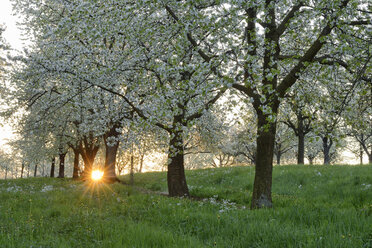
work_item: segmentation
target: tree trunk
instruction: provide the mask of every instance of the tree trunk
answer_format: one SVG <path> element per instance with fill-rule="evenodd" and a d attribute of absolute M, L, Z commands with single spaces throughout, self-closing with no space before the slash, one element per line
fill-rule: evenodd
<path fill-rule="evenodd" d="M 50 176 L 52 179 L 55 175 L 54 176 L 55 172 L 55 164 L 56 160 L 54 156 L 52 159 L 51 169 Z"/>
<path fill-rule="evenodd" d="M 281 152 L 277 152 L 276 157 L 277 161 L 277 165 L 280 165 L 281 159 Z"/>
<path fill-rule="evenodd" d="M 363 163 L 363 155 L 364 151 L 363 153 L 363 148 L 361 144 L 360 145 L 359 155 L 360 161 L 361 166 Z"/>
<path fill-rule="evenodd" d="M 332 145 L 333 144 L 332 139 L 328 139 L 328 137 L 324 137 L 322 138 L 323 144 L 323 149 L 324 161 L 324 165 L 329 165 L 330 163 L 330 153 L 329 155 L 330 149 Z"/>
<path fill-rule="evenodd" d="M 67 153 L 60 153 L 59 156 L 59 171 L 58 178 L 64 178 L 65 174 L 64 176 L 65 172 L 64 174 L 65 166 L 65 157 Z"/>
<path fill-rule="evenodd" d="M 132 152 L 130 159 L 130 185 L 134 185 L 134 162 L 133 149 Z"/>
<path fill-rule="evenodd" d="M 21 178 L 23 178 L 23 175 L 25 166 L 24 162 L 22 162 L 21 167 Z"/>
<path fill-rule="evenodd" d="M 85 141 L 85 146 L 80 146 L 80 150 L 84 163 L 84 170 L 81 174 L 82 179 L 85 180 L 90 179 L 96 154 L 97 154 L 99 148 L 100 147 L 95 145 L 97 144 L 90 143 L 87 141 Z"/>
<path fill-rule="evenodd" d="M 309 158 L 309 161 L 310 165 L 313 165 L 313 162 L 314 158 Z"/>
<path fill-rule="evenodd" d="M 304 118 L 300 110 L 297 114 L 297 118 L 298 126 L 297 130 L 298 142 L 297 160 L 297 164 L 304 164 L 304 160 L 305 148 L 304 146 L 305 142 L 305 137 L 304 122 Z"/>
<path fill-rule="evenodd" d="M 30 165 L 28 162 L 27 171 L 27 178 L 29 178 L 30 170 Z"/>
<path fill-rule="evenodd" d="M 142 154 L 140 156 L 140 162 L 139 173 L 142 173 L 144 158 L 144 156 L 146 155 Z"/>
<path fill-rule="evenodd" d="M 115 125 L 105 134 L 104 139 L 106 151 L 105 162 L 104 170 L 104 174 L 103 178 L 105 182 L 109 183 L 113 183 L 119 181 L 118 177 L 117 179 L 115 168 L 116 168 L 116 157 L 119 145 L 119 140 L 116 139 L 120 136 L 120 132 L 116 132 L 119 127 Z M 114 139 L 115 140 L 110 140 L 110 139 Z"/>
<path fill-rule="evenodd" d="M 372 150 L 371 153 L 368 155 L 369 161 L 370 166 L 372 163 Z"/>
<path fill-rule="evenodd" d="M 36 162 L 34 169 L 34 177 L 38 176 L 37 175 L 37 171 L 38 165 Z"/>
<path fill-rule="evenodd" d="M 251 205 L 252 209 L 272 207 L 272 199 L 271 195 L 272 181 L 273 157 L 273 153 L 275 140 L 276 127 L 276 123 L 268 121 L 268 116 L 263 114 L 262 112 L 256 110 L 258 118 L 257 143 L 257 152 L 255 172 L 255 176 L 253 189 L 253 193 Z M 272 112 L 277 113 L 276 108 Z"/>
<path fill-rule="evenodd" d="M 6 166 L 5 169 L 5 179 L 4 177 L 5 181 L 7 178 L 8 170 L 8 166 Z"/>
<path fill-rule="evenodd" d="M 178 196 L 180 197 L 185 196 L 189 197 L 189 191 L 187 185 L 184 168 L 184 159 L 183 142 L 182 131 L 175 131 L 170 134 L 171 135 L 169 144 L 168 163 L 168 168 L 167 177 L 169 196 L 174 197 Z"/>
<path fill-rule="evenodd" d="M 73 149 L 74 153 L 74 158 L 73 175 L 73 179 L 78 179 L 79 177 L 79 159 L 80 153 L 78 149 Z"/>
<path fill-rule="evenodd" d="M 305 136 L 303 130 L 300 131 L 300 128 L 298 134 L 298 145 L 297 160 L 297 164 L 302 164 L 303 166 L 304 162 L 305 144 Z"/>

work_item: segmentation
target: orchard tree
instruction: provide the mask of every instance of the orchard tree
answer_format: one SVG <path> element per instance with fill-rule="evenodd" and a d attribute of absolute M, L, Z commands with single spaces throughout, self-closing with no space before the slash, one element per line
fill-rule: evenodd
<path fill-rule="evenodd" d="M 296 85 L 288 94 L 286 101 L 282 105 L 282 116 L 283 121 L 282 122 L 290 128 L 298 139 L 297 146 L 297 164 L 304 164 L 305 150 L 305 140 L 307 134 L 313 129 L 312 122 L 315 116 L 317 109 L 315 108 L 318 97 L 319 92 L 316 87 L 314 87 L 315 83 L 308 83 L 304 82 L 304 83 Z M 312 79 L 308 79 L 309 81 Z"/>
<path fill-rule="evenodd" d="M 160 2 L 158 8 L 164 8 L 173 19 L 177 28 L 181 25 L 182 29 L 180 36 L 187 37 L 188 41 L 206 64 L 212 64 L 215 75 L 230 82 L 230 85 L 252 98 L 258 121 L 257 130 L 257 150 L 256 169 L 251 208 L 271 207 L 272 165 L 277 116 L 279 105 L 289 89 L 299 80 L 307 69 L 320 62 L 318 58 L 338 53 L 342 56 L 346 56 L 351 47 L 344 48 L 343 40 L 352 37 L 356 33 L 366 37 L 366 28 L 360 25 L 369 23 L 366 7 L 368 2 L 347 0 L 339 1 L 273 1 L 267 0 L 246 2 L 236 1 L 224 1 L 202 4 L 197 1 Z M 356 40 L 358 44 L 364 41 Z"/>
<path fill-rule="evenodd" d="M 355 89 L 357 93 L 353 98 L 348 107 L 350 109 L 343 114 L 346 127 L 346 131 L 347 135 L 353 138 L 358 144 L 358 148 L 352 150 L 359 155 L 361 165 L 363 162 L 363 153 L 367 154 L 369 164 L 372 164 L 372 99 L 372 83 L 365 85 L 361 85 Z"/>
<path fill-rule="evenodd" d="M 274 148 L 274 152 L 276 159 L 276 164 L 279 165 L 281 164 L 281 158 L 286 154 L 292 151 L 294 152 L 295 145 L 293 134 L 292 134 L 287 126 L 280 122 L 278 124 L 275 141 Z"/>

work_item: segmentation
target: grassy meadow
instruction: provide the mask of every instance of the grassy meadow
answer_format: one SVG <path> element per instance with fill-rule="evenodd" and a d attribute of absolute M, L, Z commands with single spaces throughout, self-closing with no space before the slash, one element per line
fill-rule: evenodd
<path fill-rule="evenodd" d="M 112 185 L 90 184 L 67 179 L 35 178 L 0 181 L 0 247 L 201 247 L 359 247 L 363 248 L 372 247 L 372 165 L 362 166 L 274 166 L 273 187 L 274 209 L 249 210 L 254 173 L 254 167 L 236 167 L 187 171 L 187 179 L 193 199 L 170 198 L 161 194 L 167 190 L 165 173 L 151 173 L 135 174 L 135 187 L 116 183 Z M 128 181 L 128 176 L 122 179 Z"/>

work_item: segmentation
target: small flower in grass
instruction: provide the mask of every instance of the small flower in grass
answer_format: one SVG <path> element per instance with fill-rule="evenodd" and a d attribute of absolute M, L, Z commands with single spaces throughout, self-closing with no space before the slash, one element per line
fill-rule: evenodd
<path fill-rule="evenodd" d="M 45 185 L 41 190 L 41 192 L 47 192 L 53 190 L 53 186 L 51 185 Z"/>

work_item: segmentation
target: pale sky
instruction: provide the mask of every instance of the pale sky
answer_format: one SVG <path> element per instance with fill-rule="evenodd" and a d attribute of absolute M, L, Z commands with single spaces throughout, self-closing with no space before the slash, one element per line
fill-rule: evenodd
<path fill-rule="evenodd" d="M 18 20 L 18 17 L 12 15 L 12 6 L 9 0 L 0 0 L 0 23 L 5 25 L 6 29 L 3 36 L 7 42 L 12 48 L 20 51 L 23 49 L 24 43 L 21 39 L 21 31 L 17 28 L 16 24 Z M 12 138 L 12 131 L 9 126 L 1 127 L 0 125 L 0 148 L 4 148 L 3 147 L 6 142 L 6 139 Z"/>
<path fill-rule="evenodd" d="M 18 17 L 12 15 L 12 5 L 10 1 L 11 0 L 0 0 L 1 4 L 0 11 L 0 23 L 5 24 L 6 26 L 6 30 L 3 34 L 6 40 L 12 47 L 13 48 L 17 50 L 22 50 L 23 46 L 23 42 L 21 39 L 21 31 L 17 28 L 16 24 L 18 20 Z"/>

